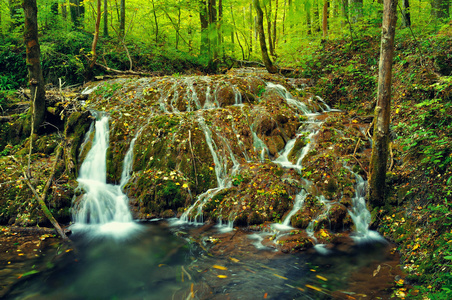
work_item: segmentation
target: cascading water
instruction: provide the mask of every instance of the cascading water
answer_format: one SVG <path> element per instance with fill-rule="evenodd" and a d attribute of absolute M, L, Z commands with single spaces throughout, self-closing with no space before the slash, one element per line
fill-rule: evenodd
<path fill-rule="evenodd" d="M 349 169 L 356 178 L 355 195 L 352 199 L 352 207 L 349 213 L 355 225 L 355 231 L 352 236 L 355 242 L 359 243 L 363 243 L 376 241 L 385 242 L 385 240 L 379 233 L 375 231 L 369 230 L 369 226 L 371 221 L 371 214 L 367 208 L 365 198 L 366 196 L 367 182 L 358 174 Z"/>
<path fill-rule="evenodd" d="M 78 180 L 79 186 L 85 193 L 74 207 L 73 217 L 75 222 L 70 228 L 75 232 L 87 232 L 91 235 L 111 235 L 115 237 L 123 237 L 139 227 L 132 219 L 128 206 L 128 198 L 122 191 L 122 187 L 127 183 L 132 162 L 132 144 L 124 163 L 124 170 L 122 176 L 120 185 L 107 184 L 106 179 L 106 156 L 109 140 L 109 130 L 108 126 L 109 118 L 105 115 L 95 122 L 95 134 L 91 148 L 86 157 L 81 167 Z"/>

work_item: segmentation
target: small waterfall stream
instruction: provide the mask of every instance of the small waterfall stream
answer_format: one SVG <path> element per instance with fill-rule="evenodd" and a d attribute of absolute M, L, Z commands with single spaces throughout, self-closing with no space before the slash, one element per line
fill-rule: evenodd
<path fill-rule="evenodd" d="M 355 225 L 355 231 L 352 236 L 355 242 L 360 243 L 372 242 L 373 241 L 385 242 L 385 240 L 379 233 L 375 231 L 369 230 L 369 226 L 371 221 L 371 216 L 370 212 L 367 208 L 366 201 L 365 201 L 367 186 L 367 182 L 358 174 L 354 172 L 349 168 L 348 168 L 353 175 L 354 175 L 356 179 L 355 194 L 352 200 L 352 207 L 349 213 Z"/>
<path fill-rule="evenodd" d="M 133 155 L 133 141 L 124 161 L 124 166 L 120 185 L 108 184 L 106 178 L 106 154 L 109 142 L 109 117 L 104 115 L 99 118 L 95 123 L 95 135 L 90 149 L 81 167 L 78 180 L 79 186 L 85 193 L 74 206 L 73 217 L 75 223 L 70 228 L 75 232 L 88 232 L 90 236 L 103 235 L 110 235 L 116 237 L 123 237 L 139 227 L 133 220 L 128 205 L 128 198 L 121 190 L 128 181 L 131 168 Z"/>

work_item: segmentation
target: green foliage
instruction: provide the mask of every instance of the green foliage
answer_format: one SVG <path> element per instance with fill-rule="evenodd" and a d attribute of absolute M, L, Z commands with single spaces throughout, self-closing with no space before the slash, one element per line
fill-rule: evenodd
<path fill-rule="evenodd" d="M 27 79 L 27 71 L 24 56 L 25 58 L 25 50 L 22 44 L 22 40 L 18 39 L 10 38 L 0 39 L 0 90 L 12 90 L 17 89 L 22 86 L 26 85 Z"/>

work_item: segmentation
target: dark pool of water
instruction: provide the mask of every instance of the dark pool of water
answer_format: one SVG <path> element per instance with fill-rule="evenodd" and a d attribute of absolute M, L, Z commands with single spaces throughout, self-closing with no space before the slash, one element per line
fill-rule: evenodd
<path fill-rule="evenodd" d="M 52 269 L 33 276 L 17 285 L 5 299 L 247 299 L 331 299 L 330 292 L 347 287 L 347 279 L 350 274 L 372 262 L 384 259 L 381 245 L 358 247 L 347 253 L 336 252 L 327 256 L 303 253 L 294 255 L 280 254 L 271 249 L 263 250 L 253 246 L 254 240 L 249 239 L 249 245 L 237 246 L 238 250 L 216 255 L 206 252 L 209 246 L 183 233 L 184 238 L 177 236 L 174 232 L 191 231 L 188 227 L 173 228 L 162 222 L 143 223 L 143 230 L 125 241 L 106 238 L 96 239 L 87 239 L 82 236 L 73 237 L 77 251 L 69 254 Z M 216 232 L 213 228 L 208 234 L 215 236 Z M 245 236 L 240 244 L 248 243 Z"/>

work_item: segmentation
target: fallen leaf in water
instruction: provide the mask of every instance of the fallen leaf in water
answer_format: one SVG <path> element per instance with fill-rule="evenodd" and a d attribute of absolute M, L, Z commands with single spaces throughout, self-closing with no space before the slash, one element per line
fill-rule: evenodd
<path fill-rule="evenodd" d="M 318 275 L 316 275 L 317 278 L 323 280 L 324 281 L 328 281 L 328 279 L 322 276 Z"/>
<path fill-rule="evenodd" d="M 191 287 L 191 298 L 195 298 L 194 292 L 193 289 L 194 285 L 192 282 Z"/>
<path fill-rule="evenodd" d="M 240 262 L 239 261 L 238 259 L 231 257 L 230 256 L 230 260 L 236 263 Z"/>
<path fill-rule="evenodd" d="M 297 287 L 295 288 L 301 291 L 304 291 L 304 289 L 300 287 Z"/>
<path fill-rule="evenodd" d="M 289 279 L 287 278 L 277 274 L 272 274 L 275 276 L 282 279 L 287 280 Z"/>
<path fill-rule="evenodd" d="M 211 267 L 222 270 L 227 270 L 227 268 L 223 266 L 218 265 L 214 265 Z"/>
<path fill-rule="evenodd" d="M 221 278 L 227 278 L 227 275 L 219 275 L 216 277 Z"/>
<path fill-rule="evenodd" d="M 305 286 L 311 289 L 321 292 L 322 290 L 323 289 L 310 285 L 306 284 Z"/>
<path fill-rule="evenodd" d="M 264 299 L 266 299 L 268 295 L 268 293 L 265 293 L 264 295 Z"/>
<path fill-rule="evenodd" d="M 159 264 L 158 267 L 162 267 L 163 266 L 167 264 Z"/>
<path fill-rule="evenodd" d="M 375 277 L 379 272 L 381 268 L 381 265 L 378 265 L 377 269 L 373 271 L 373 276 Z"/>

